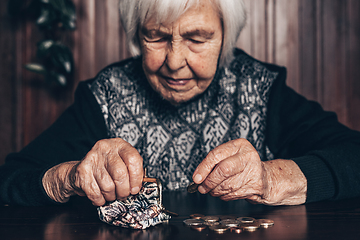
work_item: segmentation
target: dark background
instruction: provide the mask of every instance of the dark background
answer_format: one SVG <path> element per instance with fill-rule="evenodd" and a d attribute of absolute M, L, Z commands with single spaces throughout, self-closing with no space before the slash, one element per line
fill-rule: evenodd
<path fill-rule="evenodd" d="M 245 0 L 248 10 L 248 23 L 239 40 L 237 45 L 258 59 L 288 67 L 288 85 L 308 98 L 320 102 L 325 109 L 336 112 L 341 122 L 354 129 L 360 130 L 360 68 L 360 0 Z M 43 36 L 32 21 L 11 18 L 7 13 L 7 1 L 0 1 L 0 164 L 4 162 L 5 157 L 9 152 L 17 151 L 27 144 L 53 123 L 56 118 L 72 103 L 74 90 L 79 82 L 95 76 L 97 72 L 110 63 L 129 57 L 125 43 L 125 37 L 119 21 L 118 0 L 73 0 L 77 8 L 77 30 L 64 35 L 63 40 L 72 50 L 75 60 L 75 75 L 74 80 L 67 89 L 59 94 L 53 94 L 43 83 L 43 78 L 24 69 L 23 65 L 30 62 L 36 62 L 36 44 Z"/>

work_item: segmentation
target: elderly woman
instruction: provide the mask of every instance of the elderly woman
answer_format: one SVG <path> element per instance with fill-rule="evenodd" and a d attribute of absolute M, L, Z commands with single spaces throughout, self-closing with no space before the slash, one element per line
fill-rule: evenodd
<path fill-rule="evenodd" d="M 286 72 L 284 68 L 257 61 L 234 47 L 247 16 L 241 0 L 120 0 L 120 8 L 123 25 L 127 34 L 129 47 L 135 57 L 105 68 L 93 79 L 80 83 L 75 96 L 75 102 L 53 126 L 20 152 L 9 155 L 6 164 L 0 168 L 1 202 L 31 205 L 65 202 L 73 195 L 85 196 L 97 206 L 138 193 L 142 185 L 144 167 L 148 168 L 148 176 L 160 178 L 166 190 L 184 189 L 192 181 L 199 185 L 198 189 L 201 194 L 208 193 L 223 200 L 246 199 L 252 202 L 273 205 L 292 205 L 327 199 L 337 199 L 360 195 L 360 135 L 338 123 L 335 115 L 322 110 L 320 106 L 301 97 L 285 85 Z"/>

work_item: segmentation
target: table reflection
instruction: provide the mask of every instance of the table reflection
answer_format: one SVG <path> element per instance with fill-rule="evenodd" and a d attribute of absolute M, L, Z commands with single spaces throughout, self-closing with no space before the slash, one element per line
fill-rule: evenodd
<path fill-rule="evenodd" d="M 121 227 L 111 226 L 104 223 L 99 220 L 96 224 L 89 224 L 89 228 L 83 228 L 74 222 L 72 214 L 68 213 L 64 213 L 55 217 L 48 222 L 44 230 L 44 239 L 47 240 L 78 240 L 80 236 L 84 235 L 91 236 L 87 239 L 96 240 L 111 240 L 120 239 L 139 240 L 143 239 L 154 240 L 158 240 L 169 239 L 171 236 L 178 235 L 179 230 L 176 226 L 169 223 L 167 224 L 161 224 L 150 228 L 145 230 L 136 230 L 126 229 Z M 90 234 L 88 233 L 93 232 Z"/>
<path fill-rule="evenodd" d="M 164 204 L 166 208 L 179 214 L 179 217 L 173 217 L 167 224 L 163 224 L 144 230 L 131 230 L 109 225 L 99 220 L 96 207 L 92 206 L 90 201 L 83 198 L 74 199 L 70 203 L 61 205 L 41 207 L 22 207 L 16 206 L 0 207 L 0 240 L 24 239 L 31 240 L 76 240 L 99 240 L 128 239 L 132 240 L 153 239 L 161 240 L 168 239 L 174 240 L 231 239 L 271 240 L 308 239 L 325 239 L 329 240 L 336 239 L 356 240 L 360 239 L 360 198 L 331 202 L 322 202 L 298 206 L 286 206 L 272 207 L 261 205 L 253 205 L 243 200 L 227 202 L 205 195 L 192 195 L 184 193 L 171 192 L 164 194 Z M 184 225 L 183 221 L 195 212 L 206 215 L 230 215 L 238 217 L 244 217 L 265 218 L 274 220 L 274 226 L 267 229 L 260 229 L 254 232 L 242 232 L 238 234 L 234 232 L 226 232 L 220 235 L 208 229 L 199 232 Z"/>
<path fill-rule="evenodd" d="M 114 226 L 101 222 L 95 212 L 96 208 L 89 206 L 81 208 L 72 208 L 67 211 L 52 217 L 47 223 L 44 229 L 44 239 L 49 240 L 60 240 L 65 239 L 72 240 L 85 239 L 98 240 L 110 240 L 121 239 L 138 240 L 147 239 L 151 240 L 178 239 L 237 239 L 240 237 L 243 239 L 293 239 L 295 235 L 297 239 L 306 239 L 308 227 L 306 207 L 303 205 L 299 206 L 277 207 L 269 207 L 261 205 L 253 205 L 243 200 L 236 202 L 224 202 L 218 199 L 200 196 L 193 196 L 189 199 L 183 196 L 179 198 L 175 196 L 166 206 L 170 206 L 169 210 L 175 211 L 179 213 L 180 217 L 174 217 L 166 224 L 161 224 L 145 230 L 132 230 Z M 257 218 L 267 218 L 275 221 L 275 225 L 267 229 L 260 229 L 253 233 L 243 232 L 239 234 L 231 232 L 227 232 L 220 235 L 208 229 L 199 232 L 183 224 L 183 220 L 189 217 L 190 213 L 201 213 L 205 215 L 218 215 L 249 216 Z M 180 204 L 176 199 L 180 200 L 183 199 Z"/>

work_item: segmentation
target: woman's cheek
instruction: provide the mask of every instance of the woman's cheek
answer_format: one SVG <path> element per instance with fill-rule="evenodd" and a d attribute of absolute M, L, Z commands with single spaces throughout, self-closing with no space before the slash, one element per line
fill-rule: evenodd
<path fill-rule="evenodd" d="M 144 62 L 144 63 L 147 70 L 153 72 L 157 72 L 163 64 L 165 60 L 165 55 L 163 50 L 157 49 L 152 49 L 145 46 L 143 54 Z"/>
<path fill-rule="evenodd" d="M 217 61 L 214 61 L 206 57 L 208 56 L 206 55 L 202 56 L 200 56 L 196 58 L 192 59 L 191 64 L 189 64 L 191 68 L 195 73 L 198 78 L 206 80 L 207 79 L 211 79 L 214 77 L 217 67 Z"/>

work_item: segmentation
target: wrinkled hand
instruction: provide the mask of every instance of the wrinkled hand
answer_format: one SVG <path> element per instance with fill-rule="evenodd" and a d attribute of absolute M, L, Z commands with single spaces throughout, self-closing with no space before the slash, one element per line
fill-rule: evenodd
<path fill-rule="evenodd" d="M 124 198 L 132 194 L 136 194 L 141 190 L 143 175 L 143 160 L 137 150 L 124 140 L 118 138 L 116 139 L 107 139 L 98 141 L 85 157 L 82 161 L 65 162 L 53 167 L 46 172 L 42 180 L 44 188 L 50 198 L 58 202 L 67 202 L 71 195 L 87 196 L 95 206 L 99 206 L 104 205 L 106 201 L 111 201 Z"/>
<path fill-rule="evenodd" d="M 194 182 L 201 185 L 198 188 L 200 193 L 204 194 L 208 193 L 213 196 L 219 197 L 223 200 L 247 199 L 251 202 L 269 205 L 295 205 L 304 203 L 306 199 L 307 181 L 304 175 L 296 163 L 291 160 L 284 160 L 280 159 L 262 162 L 255 148 L 245 139 L 237 139 L 219 146 L 210 152 L 204 160 L 198 166 L 193 175 Z"/>

